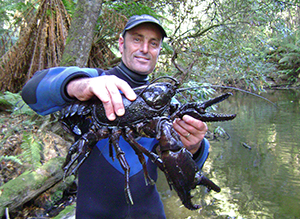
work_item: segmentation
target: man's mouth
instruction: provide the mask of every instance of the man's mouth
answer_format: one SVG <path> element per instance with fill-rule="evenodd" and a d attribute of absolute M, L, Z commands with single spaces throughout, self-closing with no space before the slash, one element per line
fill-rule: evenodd
<path fill-rule="evenodd" d="M 150 58 L 142 56 L 135 56 L 136 59 L 143 62 L 151 60 L 150 59 Z"/>

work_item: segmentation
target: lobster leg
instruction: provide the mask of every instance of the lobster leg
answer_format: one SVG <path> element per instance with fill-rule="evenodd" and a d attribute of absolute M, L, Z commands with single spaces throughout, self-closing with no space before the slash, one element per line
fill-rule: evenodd
<path fill-rule="evenodd" d="M 64 176 L 68 176 L 75 173 L 79 167 L 80 165 L 78 165 L 74 168 L 72 170 L 70 174 L 69 171 L 69 170 L 76 160 L 78 160 L 79 156 L 85 154 L 85 155 L 80 163 L 80 164 L 84 163 L 83 162 L 88 156 L 90 152 L 94 146 L 97 142 L 97 138 L 96 134 L 92 131 L 90 131 L 85 134 L 78 140 L 72 145 L 67 155 L 65 162 L 63 166 L 64 174 Z M 77 152 L 73 158 L 72 157 L 74 153 L 76 153 Z"/>
<path fill-rule="evenodd" d="M 125 154 L 121 149 L 119 145 L 119 139 L 122 133 L 120 129 L 114 128 L 112 130 L 112 135 L 110 138 L 110 140 L 112 144 L 114 147 L 116 154 L 116 156 L 121 166 L 124 171 L 125 177 L 125 186 L 124 188 L 127 202 L 132 205 L 134 204 L 130 189 L 129 183 L 129 179 L 130 167 L 125 157 Z"/>
<path fill-rule="evenodd" d="M 136 130 L 139 134 L 140 136 L 144 136 L 146 137 L 160 139 L 161 134 L 159 130 L 160 130 L 162 121 L 164 121 L 168 118 L 162 117 L 164 118 L 156 117 L 151 120 L 147 122 L 142 122 L 136 125 Z M 143 153 L 150 158 L 150 160 L 158 166 L 160 170 L 164 171 L 165 169 L 162 159 L 156 154 L 148 150 L 139 144 L 135 141 L 136 142 L 133 142 L 138 149 Z"/>
<path fill-rule="evenodd" d="M 133 142 L 135 146 L 133 146 L 138 148 L 138 150 L 139 150 L 144 154 L 149 157 L 151 161 L 157 165 L 162 171 L 164 170 L 164 166 L 162 161 L 160 157 L 156 154 L 152 152 L 145 148 L 137 142 Z"/>
<path fill-rule="evenodd" d="M 96 127 L 92 126 L 90 130 L 78 139 L 70 148 L 65 161 L 63 165 L 64 175 L 64 177 L 71 175 L 76 173 L 78 169 L 87 158 L 95 145 L 98 141 L 107 137 L 109 133 L 107 128 L 100 129 L 96 132 L 94 131 Z M 70 171 L 71 167 L 75 162 L 81 155 L 85 155 L 83 157 L 77 165 Z"/>
<path fill-rule="evenodd" d="M 88 157 L 90 155 L 91 151 L 92 150 L 87 150 L 84 155 L 84 156 L 72 170 L 69 175 L 76 175 L 77 171 L 79 168 Z M 80 154 L 79 154 L 75 157 L 77 157 L 76 159 L 78 158 Z"/>
<path fill-rule="evenodd" d="M 142 164 L 144 175 L 146 185 L 148 185 L 148 182 L 150 185 L 154 185 L 155 183 L 151 177 L 150 178 L 149 174 L 147 170 L 145 158 L 142 151 L 141 152 L 140 147 L 142 147 L 135 139 L 133 133 L 133 132 L 130 128 L 126 128 L 126 132 L 125 136 L 126 140 L 131 146 L 137 155 L 141 164 Z"/>

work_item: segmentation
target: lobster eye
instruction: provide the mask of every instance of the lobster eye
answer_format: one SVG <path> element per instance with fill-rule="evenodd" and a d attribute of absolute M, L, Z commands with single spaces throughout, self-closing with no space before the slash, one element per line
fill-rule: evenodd
<path fill-rule="evenodd" d="M 149 106 L 155 109 L 159 109 L 164 107 L 169 104 L 171 100 L 175 93 L 175 90 L 172 84 L 166 83 L 156 83 L 149 86 L 142 95 L 144 100 L 147 104 Z"/>

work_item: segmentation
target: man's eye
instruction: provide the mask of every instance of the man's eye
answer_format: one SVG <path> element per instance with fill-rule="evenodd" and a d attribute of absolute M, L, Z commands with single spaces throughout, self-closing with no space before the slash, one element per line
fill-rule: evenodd
<path fill-rule="evenodd" d="M 152 47 L 156 47 L 154 48 L 158 47 L 158 43 L 154 42 L 151 43 Z"/>

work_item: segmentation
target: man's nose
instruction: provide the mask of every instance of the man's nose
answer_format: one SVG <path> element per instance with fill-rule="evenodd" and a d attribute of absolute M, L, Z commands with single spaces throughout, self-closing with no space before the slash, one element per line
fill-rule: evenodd
<path fill-rule="evenodd" d="M 149 46 L 147 42 L 143 42 L 140 47 L 140 51 L 144 53 L 148 53 L 148 50 Z"/>

